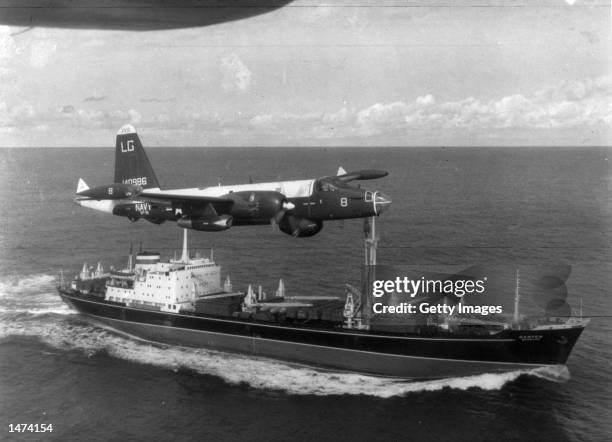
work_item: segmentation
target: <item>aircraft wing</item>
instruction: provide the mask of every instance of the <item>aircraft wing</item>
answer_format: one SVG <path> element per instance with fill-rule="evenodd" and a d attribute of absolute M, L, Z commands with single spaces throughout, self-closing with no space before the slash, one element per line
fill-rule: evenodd
<path fill-rule="evenodd" d="M 229 198 L 209 196 L 193 195 L 179 193 L 173 194 L 173 193 L 149 191 L 144 191 L 137 197 L 146 199 L 147 201 L 165 203 L 170 203 L 172 206 L 186 209 L 190 208 L 195 209 L 203 209 L 212 206 L 218 215 L 229 214 L 235 201 Z"/>

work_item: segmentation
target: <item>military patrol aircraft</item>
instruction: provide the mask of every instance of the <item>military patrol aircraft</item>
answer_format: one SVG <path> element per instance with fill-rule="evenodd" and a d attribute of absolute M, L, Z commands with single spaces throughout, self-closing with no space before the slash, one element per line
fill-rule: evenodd
<path fill-rule="evenodd" d="M 374 179 L 386 176 L 388 172 L 377 170 L 362 170 L 348 173 L 340 167 L 337 176 L 329 176 L 316 179 L 218 186 L 201 188 L 161 189 L 152 167 L 134 127 L 127 124 L 118 131 L 116 140 L 114 184 L 90 188 L 79 178 L 75 202 L 81 206 L 110 213 L 136 221 L 141 218 L 158 225 L 166 221 L 175 221 L 179 227 L 203 231 L 222 231 L 234 226 L 272 224 L 277 226 L 284 233 L 298 237 L 308 237 L 316 234 L 322 229 L 324 221 L 379 216 L 391 203 L 390 198 L 380 192 L 368 190 L 349 184 L 353 181 Z"/>

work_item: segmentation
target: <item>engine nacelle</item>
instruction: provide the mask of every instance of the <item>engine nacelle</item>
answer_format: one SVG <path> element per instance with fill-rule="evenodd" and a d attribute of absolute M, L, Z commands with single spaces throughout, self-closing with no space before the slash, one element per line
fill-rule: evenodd
<path fill-rule="evenodd" d="M 286 234 L 298 237 L 308 237 L 313 236 L 319 232 L 323 227 L 322 221 L 315 221 L 308 219 L 289 215 L 284 217 L 279 224 L 279 229 Z"/>
<path fill-rule="evenodd" d="M 239 219 L 260 220 L 267 222 L 283 209 L 283 203 L 286 202 L 286 198 L 282 193 L 271 191 L 241 191 L 239 192 L 233 192 L 223 196 L 234 199 L 234 204 L 231 210 L 232 216 Z"/>
<path fill-rule="evenodd" d="M 227 230 L 231 227 L 233 218 L 229 215 L 220 215 L 220 216 L 209 218 L 198 218 L 184 217 L 178 220 L 177 221 L 177 225 L 182 228 L 192 229 L 199 231 L 207 231 L 211 232 Z"/>
<path fill-rule="evenodd" d="M 113 200 L 118 199 L 131 198 L 136 196 L 141 193 L 143 189 L 141 185 L 131 184 L 116 183 L 108 185 L 95 187 L 96 188 L 87 189 L 77 193 L 77 195 L 99 200 L 108 199 Z"/>

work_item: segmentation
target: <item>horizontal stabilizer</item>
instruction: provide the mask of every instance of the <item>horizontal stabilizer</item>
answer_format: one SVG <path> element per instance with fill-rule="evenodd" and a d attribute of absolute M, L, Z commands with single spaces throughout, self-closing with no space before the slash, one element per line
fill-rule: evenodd
<path fill-rule="evenodd" d="M 86 183 L 82 178 L 79 178 L 79 179 L 76 192 L 77 194 L 89 189 L 89 187 Z"/>

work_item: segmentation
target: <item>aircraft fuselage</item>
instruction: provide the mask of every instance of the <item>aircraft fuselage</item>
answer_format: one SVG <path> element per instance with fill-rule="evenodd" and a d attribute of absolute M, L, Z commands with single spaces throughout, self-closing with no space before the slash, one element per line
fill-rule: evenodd
<path fill-rule="evenodd" d="M 262 208 L 259 200 L 250 205 L 249 196 L 257 196 L 266 192 L 282 194 L 294 207 L 291 211 L 292 215 L 316 221 L 334 220 L 374 216 L 379 214 L 390 201 L 386 196 L 380 193 L 349 186 L 340 187 L 332 184 L 323 179 L 309 179 L 305 180 L 244 184 L 228 186 L 215 186 L 204 188 L 164 189 L 148 189 L 136 198 L 116 199 L 112 200 L 106 199 L 77 198 L 75 201 L 82 206 L 134 219 L 142 218 L 151 220 L 176 221 L 184 216 L 197 215 L 196 210 L 185 203 L 177 204 L 160 201 L 155 196 L 169 195 L 193 198 L 204 197 L 231 197 L 236 194 L 248 196 L 245 201 L 247 208 L 237 202 L 242 202 L 244 198 L 237 199 L 229 212 L 233 219 L 233 225 L 261 225 L 270 223 L 271 214 Z"/>

